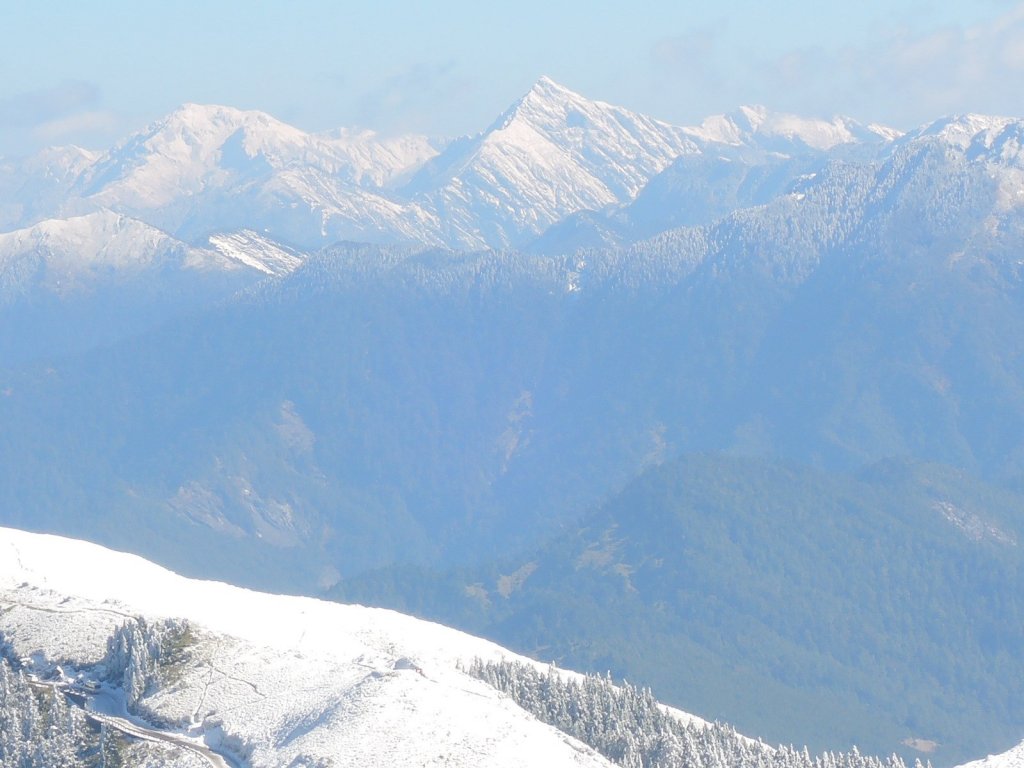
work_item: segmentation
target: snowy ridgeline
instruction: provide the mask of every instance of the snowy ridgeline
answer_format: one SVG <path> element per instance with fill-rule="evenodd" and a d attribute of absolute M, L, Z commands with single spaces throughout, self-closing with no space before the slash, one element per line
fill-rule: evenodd
<path fill-rule="evenodd" d="M 534 665 L 518 661 L 486 661 L 476 658 L 466 672 L 511 697 L 518 706 L 626 768 L 906 768 L 902 760 L 894 756 L 883 760 L 853 752 L 812 757 L 806 749 L 774 748 L 737 734 L 733 728 L 671 713 L 658 703 L 649 689 L 614 685 L 611 680 L 592 676 L 581 677 L 549 668 L 545 673 Z M 196 760 L 195 755 L 178 751 L 169 763 L 168 745 L 150 742 L 131 743 L 105 725 L 92 723 L 78 706 L 69 703 L 63 690 L 41 681 L 19 668 L 23 662 L 0 658 L 0 768 L 59 768 L 63 766 L 186 765 L 182 760 Z M 156 724 L 160 714 L 148 708 L 144 700 L 164 686 L 175 684 L 177 671 L 186 662 L 193 637 L 189 622 L 178 620 L 148 622 L 141 617 L 121 623 L 107 640 L 105 658 L 90 671 L 109 686 L 121 689 L 130 712 Z M 240 758 L 251 759 L 251 750 L 241 750 Z"/>
<path fill-rule="evenodd" d="M 534 666 L 514 661 L 488 662 L 476 659 L 469 669 L 469 673 L 512 697 L 519 705 L 540 719 L 581 741 L 623 768 L 907 768 L 902 759 L 894 755 L 884 759 L 861 755 L 857 750 L 811 756 L 808 750 L 782 746 L 775 748 L 740 735 L 731 726 L 694 720 L 687 722 L 667 712 L 648 689 L 640 689 L 630 685 L 616 686 L 611 680 L 589 675 L 579 679 L 568 677 L 551 668 L 544 674 Z M 915 768 L 924 768 L 919 761 L 915 761 Z"/>
<path fill-rule="evenodd" d="M 253 592 L 217 583 L 186 579 L 141 559 L 69 539 L 0 528 L 0 768 L 199 765 L 244 768 L 442 765 L 452 768 L 543 766 L 547 768 L 676 768 L 906 768 L 898 758 L 881 760 L 854 753 L 815 757 L 791 748 L 772 748 L 657 703 L 651 692 L 545 667 L 478 638 L 391 611 Z"/>

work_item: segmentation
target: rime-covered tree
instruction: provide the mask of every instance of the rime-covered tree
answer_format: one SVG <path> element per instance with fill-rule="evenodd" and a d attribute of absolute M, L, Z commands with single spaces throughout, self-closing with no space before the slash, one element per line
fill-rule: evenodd
<path fill-rule="evenodd" d="M 85 719 L 81 712 L 68 704 L 63 695 L 51 690 L 33 690 L 23 672 L 13 669 L 7 659 L 0 659 L 0 768 L 76 768 L 95 765 L 95 739 L 85 726 Z"/>
<path fill-rule="evenodd" d="M 161 681 L 161 665 L 167 661 L 169 647 L 173 646 L 188 630 L 187 622 L 175 620 L 165 620 L 152 625 L 141 616 L 121 624 L 108 640 L 106 662 L 108 680 L 123 687 L 129 708 L 137 708 L 141 700 L 150 689 Z"/>
<path fill-rule="evenodd" d="M 550 666 L 546 673 L 529 664 L 517 662 L 486 662 L 475 660 L 468 672 L 511 696 L 516 703 L 543 721 L 584 742 L 615 763 L 626 768 L 907 768 L 896 754 L 883 759 L 863 755 L 855 748 L 846 753 L 826 753 L 813 757 L 806 748 L 798 750 L 791 746 L 773 747 L 741 736 L 730 726 L 717 723 L 685 722 L 667 712 L 649 690 L 626 684 L 617 687 L 610 679 L 589 675 L 581 679 L 564 676 Z M 924 768 L 917 762 L 913 768 Z"/>

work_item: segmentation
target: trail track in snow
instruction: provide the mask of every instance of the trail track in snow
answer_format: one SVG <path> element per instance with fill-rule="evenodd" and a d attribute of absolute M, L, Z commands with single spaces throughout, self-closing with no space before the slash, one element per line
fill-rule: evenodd
<path fill-rule="evenodd" d="M 87 694 L 81 691 L 71 691 L 66 684 L 33 680 L 29 683 L 34 688 L 51 690 L 56 694 L 64 695 L 70 704 L 81 710 L 87 718 L 99 724 L 103 724 L 133 738 L 164 743 L 188 750 L 202 759 L 213 768 L 246 768 L 245 764 L 225 753 L 218 752 L 189 738 L 179 734 L 163 731 L 141 721 L 118 714 L 117 710 L 123 706 L 121 701 L 109 693 Z"/>
<path fill-rule="evenodd" d="M 162 742 L 185 749 L 199 756 L 213 768 L 244 768 L 243 764 L 225 754 L 219 753 L 206 746 L 199 745 L 183 736 L 140 725 L 139 723 L 119 716 L 96 711 L 80 704 L 71 697 L 67 697 L 82 709 L 87 717 L 98 723 L 104 724 L 125 734 L 140 739 Z"/>
<path fill-rule="evenodd" d="M 92 606 L 77 608 L 64 608 L 57 606 L 45 606 L 11 599 L 6 595 L 2 603 L 6 606 L 13 606 L 22 608 L 27 610 L 54 614 L 83 615 L 102 613 L 134 621 L 138 618 L 137 615 L 109 608 Z"/>

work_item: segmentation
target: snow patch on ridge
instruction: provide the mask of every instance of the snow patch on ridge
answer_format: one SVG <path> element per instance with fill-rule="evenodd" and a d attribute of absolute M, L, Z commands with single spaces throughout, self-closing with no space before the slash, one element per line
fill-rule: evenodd
<path fill-rule="evenodd" d="M 803 117 L 792 114 L 773 112 L 762 106 L 744 106 L 732 113 L 712 116 L 704 120 L 700 126 L 686 129 L 693 136 L 702 141 L 738 146 L 748 145 L 766 139 L 781 139 L 802 144 L 815 150 L 828 151 L 839 145 L 870 141 L 880 141 L 891 142 L 903 134 L 899 130 L 875 124 L 865 126 L 847 117 L 835 117 L 830 120 Z"/>
<path fill-rule="evenodd" d="M 210 236 L 209 242 L 212 247 L 226 257 L 272 276 L 282 276 L 290 273 L 303 263 L 304 259 L 298 252 L 273 242 L 251 230 L 243 230 L 238 232 Z"/>

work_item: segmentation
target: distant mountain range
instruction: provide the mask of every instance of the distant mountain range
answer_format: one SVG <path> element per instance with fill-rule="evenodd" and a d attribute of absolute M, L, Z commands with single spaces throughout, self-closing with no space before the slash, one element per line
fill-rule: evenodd
<path fill-rule="evenodd" d="M 838 162 L 898 164 L 930 147 L 985 169 L 1002 190 L 999 206 L 1014 208 L 1019 170 L 1020 121 L 972 116 L 944 119 L 908 134 L 843 118 L 809 119 L 749 107 L 705 120 L 699 127 L 677 127 L 579 95 L 544 77 L 482 133 L 452 140 L 431 140 L 421 136 L 382 137 L 366 131 L 308 134 L 260 112 L 188 104 L 103 153 L 68 146 L 0 164 L 0 262 L 0 286 L 25 278 L 27 257 L 54 259 L 65 273 L 75 265 L 66 258 L 71 251 L 87 271 L 99 260 L 113 269 L 151 265 L 171 248 L 200 251 L 249 231 L 289 253 L 308 254 L 340 240 L 456 249 L 523 248 L 542 253 L 568 252 L 580 247 L 630 244 L 675 227 L 706 224 L 732 211 L 799 192 L 818 172 Z M 193 267 L 209 260 L 195 254 L 184 262 Z M 277 273 L 299 261 L 275 261 Z M 267 272 L 257 255 L 248 267 Z"/>
<path fill-rule="evenodd" d="M 810 120 L 749 108 L 711 119 L 696 128 L 677 127 L 603 103 L 588 100 L 544 77 L 480 135 L 435 142 L 420 136 L 385 138 L 368 132 L 307 134 L 262 113 L 215 106 L 186 105 L 103 154 L 72 148 L 49 150 L 36 157 L 7 163 L 0 192 L 0 228 L 12 230 L 30 227 L 48 219 L 65 219 L 106 210 L 141 221 L 195 247 L 204 247 L 208 235 L 249 229 L 301 249 L 314 249 L 344 239 L 384 243 L 405 243 L 456 248 L 504 248 L 524 245 L 572 213 L 630 204 L 650 180 L 680 158 L 746 151 L 759 157 L 826 152 L 842 146 L 891 144 L 898 132 L 845 119 Z"/>
<path fill-rule="evenodd" d="M 827 745 L 839 731 L 878 752 L 912 754 L 923 743 L 942 767 L 1024 736 L 1018 620 L 1024 585 L 1018 508 L 1024 483 L 1024 120 L 970 115 L 945 118 L 906 134 L 844 118 L 818 121 L 749 108 L 679 128 L 582 97 L 544 78 L 477 136 L 441 141 L 347 132 L 309 135 L 259 113 L 189 104 L 105 153 L 59 148 L 0 166 L 0 523 L 86 538 L 137 552 L 188 573 L 250 585 L 416 608 L 532 652 L 670 687 L 694 711 L 736 706 L 724 715 L 772 738 Z M 702 538 L 711 572 L 650 565 L 673 558 L 708 509 L 728 528 Z M 810 715 L 793 724 L 742 695 L 742 665 L 757 661 L 759 686 Z M 887 639 L 904 620 L 909 628 L 881 664 L 860 655 L 851 632 Z M 745 602 L 736 575 L 774 588 L 790 611 L 781 625 L 768 598 Z M 846 554 L 879 577 L 842 580 L 821 572 Z M 794 514 L 791 504 L 827 515 L 815 539 Z M 936 583 L 923 541 L 941 548 L 947 569 Z M 751 530 L 765 534 L 764 556 L 747 546 Z M 867 529 L 835 516 L 860 507 Z M 764 478 L 756 492 L 737 493 L 748 474 Z M 702 660 L 665 651 L 665 636 Z M 822 612 L 862 622 L 813 623 Z"/>

